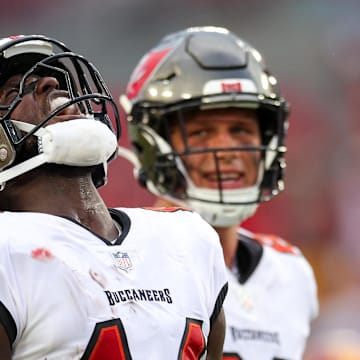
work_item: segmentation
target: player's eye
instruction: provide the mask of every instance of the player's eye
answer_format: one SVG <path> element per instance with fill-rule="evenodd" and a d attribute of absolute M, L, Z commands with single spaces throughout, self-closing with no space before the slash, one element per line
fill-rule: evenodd
<path fill-rule="evenodd" d="M 187 134 L 189 138 L 192 137 L 203 137 L 207 135 L 208 134 L 208 130 L 204 129 L 197 129 L 195 130 L 189 131 L 189 133 Z"/>
<path fill-rule="evenodd" d="M 12 87 L 5 91 L 4 98 L 7 103 L 9 103 L 15 99 L 19 93 L 19 87 Z"/>

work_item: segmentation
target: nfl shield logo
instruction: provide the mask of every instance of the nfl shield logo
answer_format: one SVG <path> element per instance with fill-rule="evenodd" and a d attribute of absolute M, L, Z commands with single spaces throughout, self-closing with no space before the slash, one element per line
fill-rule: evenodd
<path fill-rule="evenodd" d="M 128 271 L 129 270 L 132 268 L 132 263 L 130 258 L 128 254 L 123 252 L 118 251 L 113 253 L 112 254 L 113 258 L 115 261 L 115 265 L 122 270 Z"/>

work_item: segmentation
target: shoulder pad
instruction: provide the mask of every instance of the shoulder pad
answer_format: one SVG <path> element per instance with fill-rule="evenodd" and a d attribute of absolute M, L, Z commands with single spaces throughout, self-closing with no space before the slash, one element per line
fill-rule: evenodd
<path fill-rule="evenodd" d="M 268 246 L 274 249 L 279 252 L 284 253 L 298 255 L 300 255 L 300 251 L 297 247 L 292 245 L 280 237 L 272 234 L 261 234 L 256 233 L 258 234 L 253 234 L 255 240 L 264 245 L 264 246 Z"/>
<path fill-rule="evenodd" d="M 155 211 L 162 212 L 170 212 L 183 211 L 187 211 L 191 212 L 191 210 L 187 208 L 183 207 L 178 207 L 174 206 L 176 207 L 143 207 L 143 209 Z"/>

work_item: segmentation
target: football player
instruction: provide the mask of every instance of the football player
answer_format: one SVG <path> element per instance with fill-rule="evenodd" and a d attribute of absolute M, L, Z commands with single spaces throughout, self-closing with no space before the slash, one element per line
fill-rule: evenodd
<path fill-rule="evenodd" d="M 130 138 L 137 157 L 120 147 L 120 153 L 135 163 L 135 174 L 140 183 L 157 196 L 156 206 L 185 206 L 197 212 L 214 227 L 220 237 L 229 276 L 229 293 L 224 305 L 227 326 L 223 358 L 227 360 L 240 360 L 301 359 L 310 330 L 311 321 L 316 316 L 318 307 L 315 280 L 311 267 L 298 249 L 277 236 L 251 233 L 238 225 L 255 213 L 259 203 L 269 200 L 284 189 L 285 147 L 289 108 L 288 102 L 280 95 L 276 79 L 268 70 L 260 53 L 245 41 L 226 29 L 217 27 L 194 27 L 167 35 L 143 57 L 132 73 L 125 95 L 120 96 L 120 102 L 127 114 Z"/>
<path fill-rule="evenodd" d="M 222 305 L 227 289 L 226 271 L 217 234 L 199 215 L 180 208 L 158 211 L 150 209 L 107 209 L 97 190 L 106 180 L 107 163 L 116 156 L 120 130 L 118 110 L 99 72 L 86 58 L 73 52 L 59 41 L 41 35 L 15 36 L 0 40 L 0 228 L 0 359 L 49 359 L 133 360 L 156 359 L 221 359 L 225 327 Z"/>

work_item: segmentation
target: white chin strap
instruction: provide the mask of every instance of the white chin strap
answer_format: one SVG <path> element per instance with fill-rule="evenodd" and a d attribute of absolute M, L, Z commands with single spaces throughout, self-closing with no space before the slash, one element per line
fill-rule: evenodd
<path fill-rule="evenodd" d="M 39 154 L 0 173 L 0 183 L 3 188 L 5 182 L 25 173 L 46 163 L 84 167 L 103 164 L 106 175 L 107 165 L 107 160 L 113 155 L 117 148 L 117 139 L 114 133 L 104 124 L 92 118 L 83 118 L 53 124 L 39 129 L 34 135 L 38 138 Z M 35 127 L 34 125 L 14 120 L 10 120 L 19 129 L 28 133 Z"/>

